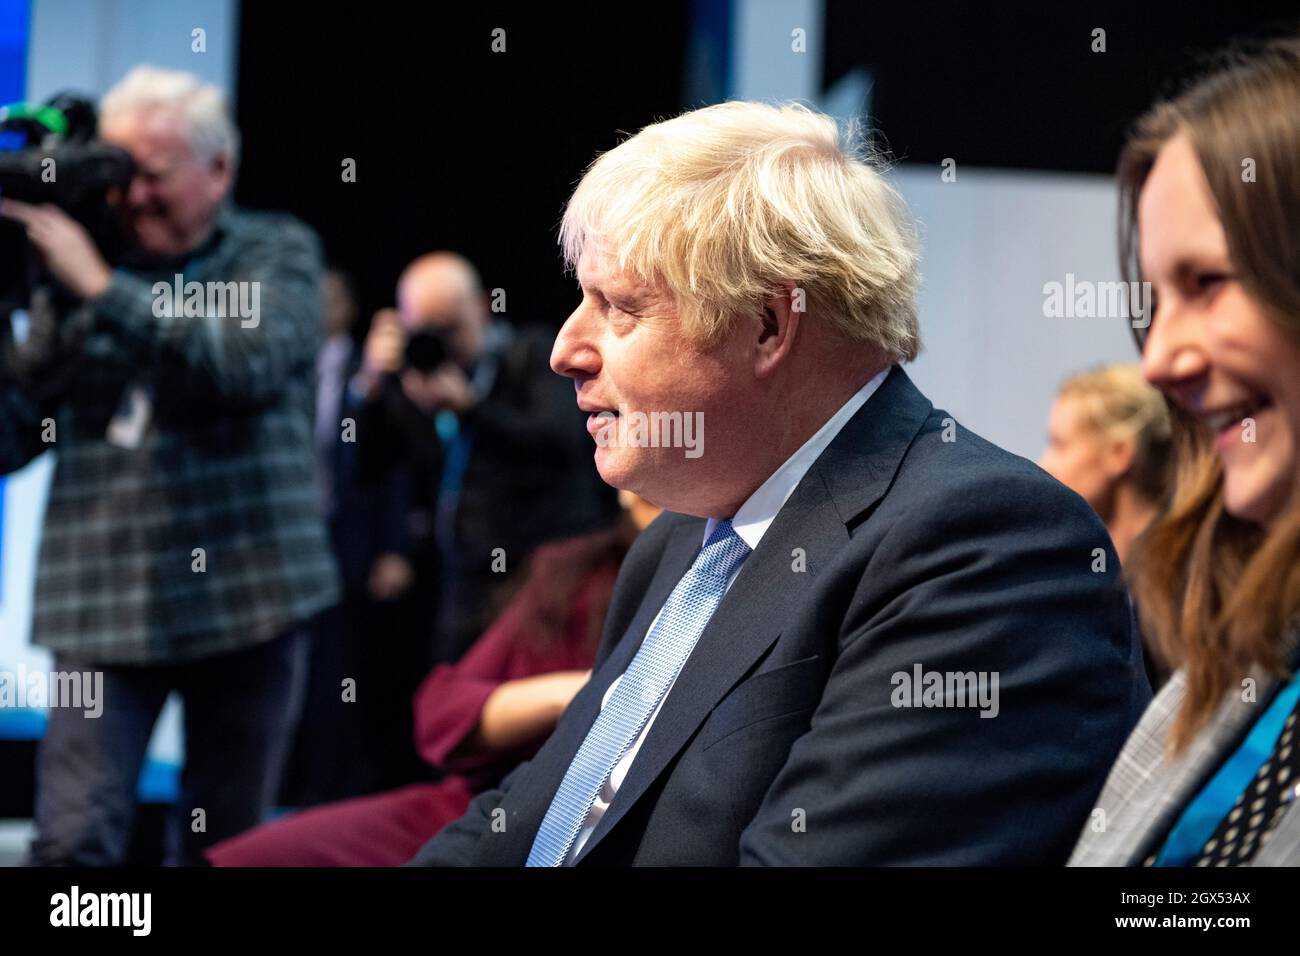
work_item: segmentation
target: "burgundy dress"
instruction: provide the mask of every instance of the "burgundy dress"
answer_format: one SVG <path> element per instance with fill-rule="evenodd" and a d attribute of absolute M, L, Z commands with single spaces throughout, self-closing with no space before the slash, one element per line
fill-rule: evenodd
<path fill-rule="evenodd" d="M 448 775 L 443 780 L 326 804 L 290 814 L 214 845 L 204 854 L 214 866 L 397 866 L 411 859 L 422 845 L 448 823 L 462 816 L 475 793 L 492 785 L 540 746 L 544 737 L 513 753 L 461 755 L 454 752 L 477 728 L 485 700 L 505 681 L 563 670 L 585 670 L 593 664 L 595 646 L 590 637 L 593 614 L 603 614 L 617 573 L 617 560 L 596 565 L 580 583 L 569 606 L 559 638 L 542 647 L 528 638 L 537 631 L 526 587 L 459 662 L 436 667 L 418 689 L 414 699 L 416 747 L 425 760 Z M 544 585 L 549 569 L 568 559 L 567 541 L 538 548 L 531 563 L 529 582 Z"/>

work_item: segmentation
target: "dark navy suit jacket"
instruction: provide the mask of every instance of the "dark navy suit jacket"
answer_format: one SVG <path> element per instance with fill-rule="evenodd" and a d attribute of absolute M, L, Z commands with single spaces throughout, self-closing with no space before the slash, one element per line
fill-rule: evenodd
<path fill-rule="evenodd" d="M 897 367 L 812 466 L 741 569 L 676 680 L 614 800 L 576 861 L 577 865 L 892 864 L 930 865 L 1060 864 L 1065 861 L 1122 744 L 1150 698 L 1129 601 L 1105 527 L 1082 500 L 1031 463 L 980 439 L 933 406 Z M 574 699 L 543 748 L 420 850 L 415 865 L 521 865 L 569 763 L 597 715 L 606 688 L 628 666 L 657 611 L 701 548 L 704 520 L 666 513 L 641 535 L 621 569 L 592 679 Z M 997 715 L 949 695 L 946 706 L 915 706 L 921 692 L 903 693 L 918 664 L 922 673 L 998 678 Z"/>

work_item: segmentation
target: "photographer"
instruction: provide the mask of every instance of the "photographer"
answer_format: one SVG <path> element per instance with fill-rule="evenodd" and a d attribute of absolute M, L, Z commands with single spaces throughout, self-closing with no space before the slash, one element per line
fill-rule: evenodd
<path fill-rule="evenodd" d="M 435 544 L 438 578 L 434 663 L 456 661 L 510 599 L 518 570 L 537 544 L 607 525 L 618 507 L 612 491 L 599 480 L 591 458 L 582 415 L 573 406 L 572 386 L 549 369 L 553 330 L 495 319 L 475 266 L 457 253 L 439 252 L 422 256 L 406 267 L 398 283 L 398 311 L 378 314 L 366 339 L 362 367 L 348 390 L 363 406 L 358 422 L 362 458 L 374 453 L 428 462 L 436 446 L 443 449 L 434 489 L 422 489 L 433 508 L 424 532 Z"/>
<path fill-rule="evenodd" d="M 274 791 L 297 711 L 306 652 L 304 623 L 336 599 L 337 581 L 322 522 L 312 454 L 313 364 L 322 335 L 319 246 L 309 229 L 285 215 L 247 213 L 225 202 L 235 177 L 239 140 L 219 92 L 187 74 L 139 66 L 103 98 L 100 137 L 129 151 L 139 170 L 128 186 L 108 199 L 133 246 L 120 262 L 109 264 L 79 222 L 58 208 L 3 200 L 0 214 L 22 225 L 60 297 L 78 301 L 72 309 L 53 308 L 54 295 L 32 301 L 30 328 L 0 386 L 0 473 L 15 470 L 49 447 L 59 454 L 46 514 L 36 591 L 32 641 L 53 650 L 56 671 L 102 670 L 106 705 L 98 720 L 71 709 L 52 708 L 38 763 L 34 864 L 112 865 L 124 862 L 132 827 L 136 783 L 154 722 L 169 692 L 178 691 L 185 705 L 186 765 L 167 857 L 173 862 L 200 862 L 202 848 L 257 824 Z M 213 308 L 213 289 L 237 291 L 239 314 Z"/>

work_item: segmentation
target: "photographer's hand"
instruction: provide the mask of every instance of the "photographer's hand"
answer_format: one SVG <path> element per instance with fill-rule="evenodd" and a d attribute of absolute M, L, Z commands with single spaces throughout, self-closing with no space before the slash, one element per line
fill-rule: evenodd
<path fill-rule="evenodd" d="M 458 414 L 463 414 L 473 408 L 478 399 L 469 380 L 461 369 L 452 362 L 444 362 L 442 366 L 430 373 L 423 373 L 409 368 L 402 373 L 401 380 L 403 389 L 409 399 L 424 411 L 450 410 Z"/>
<path fill-rule="evenodd" d="M 377 601 L 390 601 L 400 597 L 410 588 L 414 580 L 414 571 L 410 563 L 402 554 L 386 553 L 378 556 L 372 565 L 367 584 L 367 590 L 370 597 Z"/>
<path fill-rule="evenodd" d="M 478 398 L 470 381 L 461 368 L 452 362 L 444 362 L 431 376 L 440 392 L 443 406 L 458 414 L 464 414 L 477 404 Z"/>
<path fill-rule="evenodd" d="M 370 398 L 374 398 L 384 375 L 398 371 L 402 365 L 406 337 L 396 310 L 389 308 L 377 311 L 372 318 L 371 327 L 363 346 L 363 361 L 354 380 L 358 391 Z"/>
<path fill-rule="evenodd" d="M 42 256 L 46 266 L 55 279 L 71 293 L 84 300 L 99 297 L 108 287 L 111 280 L 111 270 L 84 227 L 60 208 L 49 204 L 35 205 L 11 199 L 0 200 L 0 215 L 25 225 L 28 238 Z"/>

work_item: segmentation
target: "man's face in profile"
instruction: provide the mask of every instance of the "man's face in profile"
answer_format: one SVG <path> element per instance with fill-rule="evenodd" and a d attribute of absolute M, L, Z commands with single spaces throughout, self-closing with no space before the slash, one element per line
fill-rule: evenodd
<path fill-rule="evenodd" d="M 574 380 L 578 407 L 589 413 L 587 428 L 595 443 L 595 462 L 603 480 L 671 510 L 698 515 L 716 514 L 734 495 L 734 481 L 727 468 L 761 432 L 764 423 L 750 420 L 752 373 L 747 374 L 743 334 L 732 335 L 716 346 L 699 347 L 683 334 L 676 304 L 669 292 L 617 268 L 611 260 L 590 250 L 582 256 L 577 271 L 583 298 L 557 335 L 551 358 L 551 369 Z M 707 438 L 702 456 L 692 459 L 679 447 L 653 447 L 619 440 L 619 419 L 638 412 L 647 416 L 660 412 L 700 415 Z"/>
<path fill-rule="evenodd" d="M 161 257 L 182 256 L 200 244 L 210 231 L 218 207 L 232 183 L 230 162 L 224 157 L 201 163 L 189 144 L 184 118 L 175 110 L 157 107 L 112 116 L 102 125 L 101 138 L 126 149 L 138 164 L 138 172 L 127 188 L 110 197 L 117 214 L 139 247 L 148 254 Z"/>

